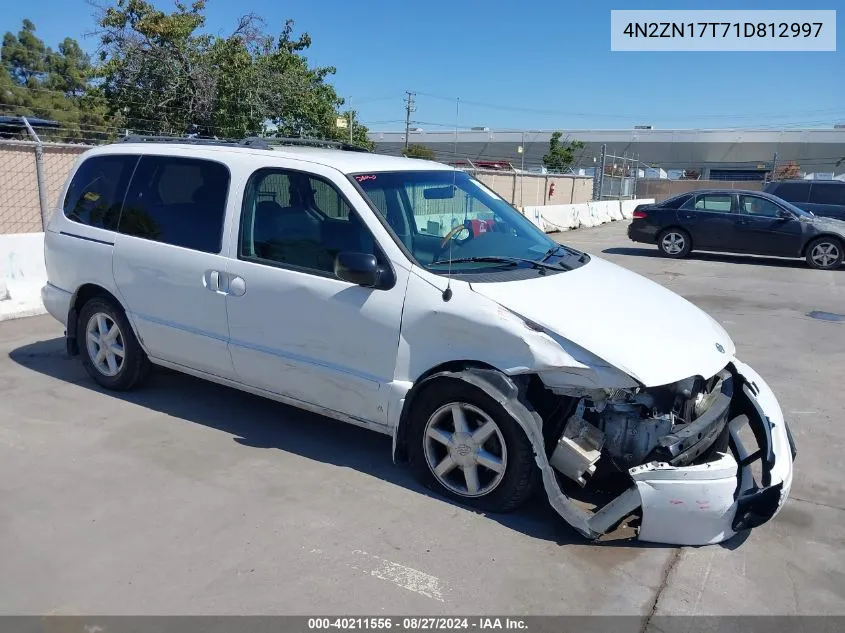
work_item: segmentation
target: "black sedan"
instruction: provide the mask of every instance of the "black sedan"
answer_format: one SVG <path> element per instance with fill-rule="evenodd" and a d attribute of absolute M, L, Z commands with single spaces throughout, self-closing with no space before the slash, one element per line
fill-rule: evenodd
<path fill-rule="evenodd" d="M 772 195 L 761 192 L 737 190 L 701 190 L 677 196 L 656 204 L 639 205 L 635 210 L 627 233 L 632 241 L 655 244 L 663 255 L 674 258 L 684 258 L 693 250 L 729 252 L 799 258 L 804 258 L 811 267 L 822 269 L 833 269 L 839 267 L 845 253 L 845 221 L 816 216 Z"/>

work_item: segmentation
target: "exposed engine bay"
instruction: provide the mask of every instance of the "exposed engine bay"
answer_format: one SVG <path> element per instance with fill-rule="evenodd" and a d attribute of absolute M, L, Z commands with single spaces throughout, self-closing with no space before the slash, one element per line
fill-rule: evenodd
<path fill-rule="evenodd" d="M 789 429 L 770 386 L 751 368 L 734 358 L 720 372 L 708 378 L 694 377 L 655 387 L 593 389 L 565 384 L 559 375 L 547 380 L 536 374 L 519 376 L 516 381 L 492 369 L 471 368 L 452 374 L 493 396 L 523 429 L 531 443 L 549 504 L 568 524 L 588 538 L 597 539 L 623 525 L 634 530 L 639 540 L 680 545 L 702 545 L 722 542 L 738 532 L 762 525 L 778 513 L 790 492 L 796 448 Z M 618 534 L 626 538 L 627 528 Z"/>
<path fill-rule="evenodd" d="M 706 381 L 700 377 L 690 378 L 665 386 L 643 390 L 616 389 L 591 391 L 576 389 L 561 394 L 568 400 L 566 412 L 562 418 L 546 421 L 553 427 L 546 436 L 548 457 L 552 466 L 560 473 L 583 487 L 587 486 L 600 467 L 626 473 L 632 467 L 655 461 L 680 466 L 696 463 L 712 454 L 727 450 L 729 435 L 726 428 L 733 390 L 733 379 L 726 369 L 715 376 Z M 555 441 L 554 434 L 562 426 L 562 430 Z"/>

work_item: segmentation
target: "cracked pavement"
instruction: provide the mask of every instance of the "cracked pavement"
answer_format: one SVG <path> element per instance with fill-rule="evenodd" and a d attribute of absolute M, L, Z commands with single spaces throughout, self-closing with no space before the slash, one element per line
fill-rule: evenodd
<path fill-rule="evenodd" d="M 70 614 L 632 614 L 631 630 L 647 629 L 650 617 L 668 614 L 845 614 L 845 430 L 840 419 L 845 408 L 845 323 L 818 321 L 805 315 L 812 310 L 845 313 L 845 271 L 810 271 L 801 262 L 703 254 L 682 262 L 658 258 L 656 250 L 627 241 L 624 222 L 556 235 L 562 241 L 647 275 L 702 307 L 720 321 L 736 341 L 740 358 L 759 370 L 775 391 L 792 426 L 799 452 L 791 499 L 775 521 L 719 547 L 683 548 L 642 544 L 620 538 L 596 545 L 587 544 L 538 497 L 516 514 L 487 516 L 458 507 L 419 488 L 404 466 L 392 464 L 387 437 L 175 373 L 158 371 L 145 389 L 127 394 L 104 393 L 87 378 L 78 360 L 64 356 L 61 326 L 48 316 L 0 322 L 0 614 Z"/>

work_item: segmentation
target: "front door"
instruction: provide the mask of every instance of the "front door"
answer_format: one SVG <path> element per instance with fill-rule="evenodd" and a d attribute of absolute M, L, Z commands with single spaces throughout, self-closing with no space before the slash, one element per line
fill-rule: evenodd
<path fill-rule="evenodd" d="M 151 357 L 226 378 L 233 378 L 233 368 L 227 345 L 228 333 L 225 296 L 218 288 L 218 281 L 225 272 L 227 259 L 221 254 L 225 213 L 230 176 L 226 166 L 215 161 L 167 156 L 144 155 L 135 169 L 119 220 L 119 233 L 116 237 L 113 264 L 115 282 L 143 344 Z"/>
<path fill-rule="evenodd" d="M 262 168 L 251 174 L 245 190 L 236 252 L 229 262 L 227 305 L 230 335 L 229 345 L 238 379 L 248 385 L 345 414 L 360 421 L 381 426 L 387 423 L 388 385 L 393 379 L 399 342 L 400 323 L 408 271 L 388 261 L 346 196 L 356 194 L 351 184 L 333 184 L 331 170 L 314 165 L 315 173 L 277 168 Z M 341 280 L 334 273 L 335 256 L 341 251 L 373 254 L 391 275 L 392 283 L 380 289 L 363 287 Z"/>
<path fill-rule="evenodd" d="M 719 250 L 732 251 L 735 244 L 735 219 L 733 194 L 715 193 L 702 193 L 692 196 L 678 211 L 678 216 L 682 226 L 688 230 L 691 236 L 693 249 Z"/>
<path fill-rule="evenodd" d="M 802 245 L 802 226 L 799 220 L 790 213 L 784 218 L 784 210 L 772 200 L 752 194 L 739 194 L 739 218 L 737 224 L 737 235 L 743 251 L 782 256 L 798 256 Z"/>

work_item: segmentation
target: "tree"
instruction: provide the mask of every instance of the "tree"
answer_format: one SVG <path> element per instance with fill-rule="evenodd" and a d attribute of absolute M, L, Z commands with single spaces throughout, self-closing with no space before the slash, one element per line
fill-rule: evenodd
<path fill-rule="evenodd" d="M 793 161 L 789 161 L 788 163 L 776 167 L 774 175 L 774 180 L 793 179 L 800 177 L 800 166 Z"/>
<path fill-rule="evenodd" d="M 10 70 L 10 74 L 18 85 L 27 85 L 35 78 L 46 71 L 46 63 L 47 49 L 43 41 L 35 35 L 36 25 L 28 19 L 23 19 L 22 27 L 17 35 L 10 32 L 5 33 L 2 46 L 2 57 L 4 65 Z"/>
<path fill-rule="evenodd" d="M 305 32 L 295 37 L 293 20 L 286 21 L 278 35 L 266 34 L 264 22 L 253 14 L 243 15 L 227 37 L 203 33 L 205 0 L 194 0 L 190 6 L 177 1 L 172 12 L 164 12 L 145 0 L 118 0 L 114 6 L 102 8 L 98 18 L 101 45 L 100 90 L 113 114 L 124 117 L 126 125 L 133 130 L 148 133 L 179 135 L 192 131 L 202 136 L 239 137 L 272 133 L 281 136 L 308 136 L 349 141 L 349 131 L 336 128 L 336 120 L 344 103 L 327 80 L 336 70 L 332 67 L 311 67 L 303 54 L 311 45 L 311 37 Z M 369 146 L 366 127 L 354 122 L 352 132 L 353 141 Z"/>
<path fill-rule="evenodd" d="M 37 37 L 35 24 L 24 19 L 21 30 L 16 34 L 9 32 L 5 33 L 0 51 L 0 112 L 7 114 L 38 117 L 58 121 L 59 129 L 40 132 L 44 140 L 80 141 L 95 138 L 105 138 L 108 134 L 104 103 L 90 92 L 89 83 L 93 73 L 91 61 L 76 41 L 70 38 L 64 39 L 55 52 Z"/>
<path fill-rule="evenodd" d="M 559 130 L 553 133 L 549 143 L 549 151 L 543 158 L 543 164 L 549 171 L 556 172 L 561 172 L 574 162 L 575 158 L 574 154 L 576 150 L 584 149 L 584 143 L 580 141 L 567 141 L 561 142 L 562 133 Z"/>
<path fill-rule="evenodd" d="M 407 149 L 403 151 L 403 155 L 407 157 L 414 158 L 433 160 L 436 158 L 435 152 L 426 146 L 421 144 L 410 144 Z"/>

